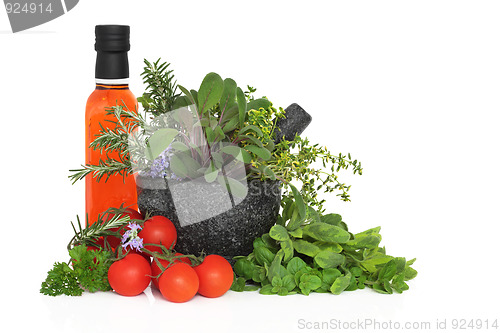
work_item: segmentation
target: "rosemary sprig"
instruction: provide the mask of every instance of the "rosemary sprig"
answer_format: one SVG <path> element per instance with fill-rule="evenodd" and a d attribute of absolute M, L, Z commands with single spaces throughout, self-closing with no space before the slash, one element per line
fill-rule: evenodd
<path fill-rule="evenodd" d="M 87 216 L 85 227 L 83 227 L 79 217 L 77 216 L 77 229 L 72 221 L 71 223 L 75 234 L 71 239 L 67 246 L 68 250 L 77 245 L 94 245 L 99 238 L 105 236 L 118 236 L 117 231 L 110 230 L 112 229 L 120 228 L 131 221 L 130 217 L 126 214 L 124 214 L 126 208 L 122 207 L 118 208 L 110 208 L 100 215 L 99 215 L 97 220 L 92 224 L 90 224 Z"/>
<path fill-rule="evenodd" d="M 176 82 L 174 79 L 173 70 L 168 70 L 170 63 L 165 62 L 160 64 L 161 58 L 152 63 L 144 59 L 145 66 L 144 71 L 141 75 L 143 78 L 143 82 L 147 85 L 146 90 L 149 93 L 144 93 L 143 96 L 138 98 L 138 100 L 142 105 L 145 111 L 150 113 L 155 116 L 171 111 L 176 99 L 180 94 L 176 94 L 177 87 Z"/>

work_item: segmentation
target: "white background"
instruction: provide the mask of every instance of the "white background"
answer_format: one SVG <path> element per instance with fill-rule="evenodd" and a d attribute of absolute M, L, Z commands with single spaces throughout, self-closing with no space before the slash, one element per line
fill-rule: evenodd
<path fill-rule="evenodd" d="M 2 327 L 12 327 L 7 331 L 70 332 L 149 331 L 168 332 L 175 328 L 184 332 L 305 332 L 300 323 L 360 320 L 430 322 L 435 329 L 437 320 L 446 320 L 450 330 L 452 319 L 500 319 L 498 279 L 499 192 L 500 20 L 500 3 L 493 1 L 246 1 L 108 1 L 85 0 L 61 18 L 24 32 L 12 34 L 5 12 L 0 10 L 0 88 L 3 140 L 1 151 L 2 198 L 1 273 Z M 296 102 L 310 113 L 314 120 L 304 135 L 336 152 L 351 153 L 365 167 L 362 177 L 344 173 L 341 179 L 352 185 L 350 203 L 343 203 L 334 196 L 328 197 L 328 211 L 341 213 L 353 232 L 380 225 L 384 244 L 391 255 L 417 258 L 418 277 L 410 283 L 410 290 L 401 295 L 381 295 L 369 290 L 346 292 L 339 296 L 324 294 L 282 297 L 230 292 L 218 299 L 196 298 L 185 304 L 171 304 L 151 290 L 135 298 L 120 297 L 112 292 L 53 298 L 39 294 L 40 285 L 54 261 L 67 261 L 66 245 L 73 233 L 69 222 L 84 211 L 84 182 L 72 186 L 67 178 L 70 169 L 84 162 L 84 106 L 94 87 L 94 26 L 98 24 L 131 24 L 130 74 L 132 91 L 141 96 L 144 88 L 140 78 L 144 58 L 171 61 L 178 83 L 196 89 L 206 73 L 214 71 L 225 77 L 231 77 L 241 86 L 252 85 L 279 107 Z"/>

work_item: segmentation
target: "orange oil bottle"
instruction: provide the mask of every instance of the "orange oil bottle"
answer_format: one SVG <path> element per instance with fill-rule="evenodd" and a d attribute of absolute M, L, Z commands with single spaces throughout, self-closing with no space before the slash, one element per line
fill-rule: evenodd
<path fill-rule="evenodd" d="M 95 50 L 97 51 L 96 68 L 96 87 L 93 93 L 89 96 L 86 107 L 85 122 L 85 141 L 86 149 L 85 158 L 86 164 L 97 165 L 102 157 L 103 160 L 107 156 L 102 156 L 100 150 L 94 150 L 88 147 L 100 131 L 100 125 L 106 127 L 113 124 L 105 121 L 114 117 L 107 115 L 106 108 L 117 105 L 122 105 L 130 110 L 137 110 L 137 100 L 129 88 L 129 69 L 127 53 L 130 49 L 129 37 L 131 27 L 118 25 L 98 25 L 95 30 L 96 38 Z M 110 176 L 106 182 L 106 175 L 98 182 L 92 175 L 88 175 L 85 180 L 85 191 L 86 213 L 90 224 L 94 223 L 100 214 L 111 207 L 118 207 L 122 205 L 137 209 L 137 198 L 135 180 L 133 175 L 126 176 L 116 175 Z M 111 158 L 118 159 L 118 153 L 107 154 Z"/>

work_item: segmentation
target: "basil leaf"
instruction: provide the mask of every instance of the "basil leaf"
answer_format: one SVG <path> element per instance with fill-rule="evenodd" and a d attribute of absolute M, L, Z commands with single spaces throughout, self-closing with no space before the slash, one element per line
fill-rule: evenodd
<path fill-rule="evenodd" d="M 235 262 L 234 267 L 234 272 L 239 276 L 243 277 L 248 280 L 252 279 L 254 270 L 255 270 L 255 264 L 254 264 L 248 260 L 244 259 L 240 259 Z"/>
<path fill-rule="evenodd" d="M 310 292 L 321 287 L 322 283 L 321 279 L 317 275 L 313 275 L 308 273 L 301 275 L 300 280 L 299 287 L 302 293 L 308 296 Z"/>
<path fill-rule="evenodd" d="M 307 266 L 307 265 L 301 258 L 297 257 L 293 257 L 288 263 L 286 268 L 288 272 L 292 275 L 295 275 L 298 271 Z"/>
<path fill-rule="evenodd" d="M 256 247 L 253 252 L 256 260 L 259 265 L 264 265 L 264 263 L 270 266 L 275 256 L 275 254 L 270 251 L 267 247 Z"/>

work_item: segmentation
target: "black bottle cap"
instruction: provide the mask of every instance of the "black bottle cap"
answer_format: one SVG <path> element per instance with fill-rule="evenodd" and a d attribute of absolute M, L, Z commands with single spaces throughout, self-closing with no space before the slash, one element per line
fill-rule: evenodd
<path fill-rule="evenodd" d="M 95 28 L 95 33 L 96 37 L 95 48 L 97 55 L 95 77 L 101 79 L 120 79 L 129 77 L 129 68 L 127 52 L 130 50 L 130 27 L 123 25 L 97 25 Z"/>
<path fill-rule="evenodd" d="M 95 34 L 96 38 L 95 49 L 96 51 L 113 52 L 125 52 L 130 50 L 130 27 L 125 25 L 97 25 L 95 28 Z"/>

